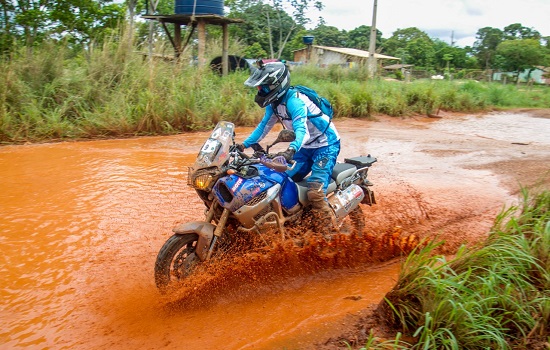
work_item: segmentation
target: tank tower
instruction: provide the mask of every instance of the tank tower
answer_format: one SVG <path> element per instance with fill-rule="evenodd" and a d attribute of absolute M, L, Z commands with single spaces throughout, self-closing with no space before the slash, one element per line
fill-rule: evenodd
<path fill-rule="evenodd" d="M 311 59 L 311 57 L 312 45 L 314 40 L 314 36 L 310 35 L 305 35 L 307 36 L 303 36 L 302 39 L 303 43 L 307 46 L 306 63 L 309 63 Z"/>
<path fill-rule="evenodd" d="M 206 24 L 222 26 L 223 37 L 222 50 L 222 75 L 227 75 L 228 71 L 228 58 L 229 36 L 228 25 L 234 23 L 242 23 L 243 20 L 224 17 L 224 5 L 223 0 L 175 0 L 175 13 L 168 15 L 159 15 L 151 14 L 151 7 L 148 3 L 146 4 L 147 12 L 142 18 L 160 22 L 174 49 L 176 60 L 181 54 L 188 44 L 195 30 L 198 30 L 198 62 L 199 66 L 205 66 Z M 181 28 L 183 25 L 193 27 L 184 42 L 182 39 L 182 32 Z M 174 37 L 168 29 L 167 24 L 172 24 L 174 27 Z M 156 0 L 148 0 L 148 2 Z"/>

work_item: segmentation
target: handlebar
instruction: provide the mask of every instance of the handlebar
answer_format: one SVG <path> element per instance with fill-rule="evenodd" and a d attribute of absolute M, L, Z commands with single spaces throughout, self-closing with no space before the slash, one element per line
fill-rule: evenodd
<path fill-rule="evenodd" d="M 285 158 L 282 156 L 271 155 L 261 151 L 257 151 L 251 156 L 241 151 L 235 147 L 231 147 L 230 151 L 234 152 L 244 159 L 252 163 L 259 163 L 265 165 L 265 166 L 278 172 L 284 172 L 288 170 L 292 170 L 296 164 L 295 161 L 291 160 L 288 163 Z"/>
<path fill-rule="evenodd" d="M 284 172 L 288 170 L 292 170 L 296 164 L 297 163 L 292 160 L 288 163 L 285 158 L 282 156 L 276 156 L 272 158 L 268 155 L 264 155 L 260 157 L 260 163 L 276 171 L 280 172 Z M 290 164 L 291 166 L 288 165 Z"/>

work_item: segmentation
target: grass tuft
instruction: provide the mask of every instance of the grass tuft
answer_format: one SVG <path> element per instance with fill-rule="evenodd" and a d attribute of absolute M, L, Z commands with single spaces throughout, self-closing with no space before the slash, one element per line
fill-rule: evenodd
<path fill-rule="evenodd" d="M 549 338 L 550 289 L 550 191 L 543 191 L 533 194 L 523 189 L 523 197 L 520 205 L 504 211 L 498 216 L 487 240 L 475 249 L 461 248 L 451 260 L 433 253 L 441 243 L 426 242 L 405 261 L 396 286 L 388 293 L 382 306 L 389 318 L 389 323 L 402 330 L 403 334 L 414 337 L 416 343 L 408 345 L 413 349 L 498 349 L 531 348 L 535 343 L 544 344 Z"/>

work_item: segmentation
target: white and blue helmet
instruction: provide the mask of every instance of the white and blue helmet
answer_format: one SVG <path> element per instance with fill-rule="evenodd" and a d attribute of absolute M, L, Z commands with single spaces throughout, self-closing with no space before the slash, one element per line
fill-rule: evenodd
<path fill-rule="evenodd" d="M 270 104 L 274 104 L 277 105 L 288 90 L 290 86 L 290 76 L 288 68 L 284 63 L 279 61 L 265 63 L 259 60 L 259 68 L 253 71 L 249 78 L 245 81 L 244 85 L 251 87 L 255 87 L 259 90 L 254 100 L 260 107 L 264 108 Z"/>

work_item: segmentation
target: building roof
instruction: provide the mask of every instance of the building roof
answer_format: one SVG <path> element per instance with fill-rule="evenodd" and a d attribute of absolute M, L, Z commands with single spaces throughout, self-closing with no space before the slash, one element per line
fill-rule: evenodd
<path fill-rule="evenodd" d="M 336 52 L 346 55 L 351 56 L 364 58 L 368 58 L 371 54 L 367 51 L 351 48 L 330 47 L 326 46 L 312 45 L 312 47 L 325 50 Z M 374 53 L 374 57 L 378 59 L 383 59 L 400 60 L 400 58 Z"/>
<path fill-rule="evenodd" d="M 386 69 L 391 70 L 396 70 L 398 69 L 411 67 L 414 65 L 410 64 L 395 64 L 391 65 L 385 66 L 382 68 Z"/>

